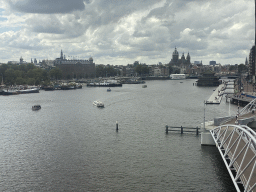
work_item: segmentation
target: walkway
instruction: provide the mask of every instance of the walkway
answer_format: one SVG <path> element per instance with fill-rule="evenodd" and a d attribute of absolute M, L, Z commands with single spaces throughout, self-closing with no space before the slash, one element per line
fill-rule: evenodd
<path fill-rule="evenodd" d="M 218 86 L 207 101 L 206 100 L 206 104 L 220 104 L 222 97 L 222 93 L 223 95 L 225 85 L 223 84 L 222 84 Z"/>

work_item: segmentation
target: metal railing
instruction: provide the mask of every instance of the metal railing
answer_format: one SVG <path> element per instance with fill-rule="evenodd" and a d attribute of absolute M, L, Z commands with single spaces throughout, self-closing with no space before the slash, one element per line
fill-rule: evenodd
<path fill-rule="evenodd" d="M 213 138 L 219 151 L 226 166 L 233 182 L 237 190 L 237 191 L 256 192 L 256 133 L 250 128 L 244 125 L 222 125 L 210 131 Z"/>
<path fill-rule="evenodd" d="M 255 110 L 256 106 L 256 99 L 253 100 L 249 103 L 242 109 L 241 110 L 240 112 L 238 108 L 238 110 L 236 115 L 239 116 L 245 115 L 246 114 L 251 113 Z M 235 118 L 231 116 L 230 118 L 223 120 L 220 124 L 222 125 L 232 120 L 233 119 Z M 256 114 L 256 111 L 255 112 Z"/>

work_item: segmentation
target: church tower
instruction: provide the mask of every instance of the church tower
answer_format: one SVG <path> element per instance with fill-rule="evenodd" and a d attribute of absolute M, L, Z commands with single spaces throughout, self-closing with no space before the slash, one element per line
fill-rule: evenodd
<path fill-rule="evenodd" d="M 246 66 L 248 66 L 249 65 L 247 57 L 246 56 L 245 65 Z"/>
<path fill-rule="evenodd" d="M 188 64 L 192 63 L 190 62 L 190 58 L 189 51 L 186 58 L 187 65 Z"/>
<path fill-rule="evenodd" d="M 175 46 L 175 50 L 172 55 L 172 61 L 173 63 L 177 63 L 179 58 L 179 54 L 176 47 Z"/>
<path fill-rule="evenodd" d="M 181 63 L 185 64 L 185 60 L 184 51 L 181 57 Z"/>
<path fill-rule="evenodd" d="M 61 49 L 61 52 L 60 59 L 63 60 L 63 53 Z"/>

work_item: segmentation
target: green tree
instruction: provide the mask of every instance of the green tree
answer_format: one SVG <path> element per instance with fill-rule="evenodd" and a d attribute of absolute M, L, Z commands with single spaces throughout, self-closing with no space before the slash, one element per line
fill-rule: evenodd
<path fill-rule="evenodd" d="M 104 65 L 97 65 L 95 71 L 96 69 L 96 77 L 104 77 L 106 73 L 105 74 L 105 69 Z"/>
<path fill-rule="evenodd" d="M 0 74 L 2 79 L 2 73 L 4 78 L 4 83 L 8 85 L 19 84 L 27 84 L 30 78 L 34 79 L 34 83 L 37 85 L 42 84 L 42 82 L 47 81 L 49 78 L 48 72 L 45 70 L 37 67 L 32 64 L 23 64 L 19 65 L 11 64 L 4 64 L 0 66 Z"/>
<path fill-rule="evenodd" d="M 148 75 L 149 71 L 149 69 L 147 65 L 142 65 L 140 64 L 136 66 L 134 70 L 136 70 L 134 71 L 140 75 L 140 76 L 143 75 Z"/>
<path fill-rule="evenodd" d="M 232 65 L 229 67 L 229 71 L 234 71 L 238 68 L 237 67 L 236 65 Z"/>
<path fill-rule="evenodd" d="M 248 69 L 247 68 L 244 64 L 240 64 L 239 66 L 238 64 L 238 73 L 248 72 L 247 71 Z"/>
<path fill-rule="evenodd" d="M 34 78 L 28 78 L 27 80 L 27 84 L 30 85 L 35 85 L 36 81 Z"/>
<path fill-rule="evenodd" d="M 25 65 L 25 69 L 28 73 L 28 71 L 36 68 L 37 67 L 33 64 L 30 63 Z"/>
<path fill-rule="evenodd" d="M 26 83 L 25 79 L 24 79 L 21 77 L 17 77 L 16 79 L 16 83 L 17 85 L 21 85 L 26 84 L 25 81 Z"/>
<path fill-rule="evenodd" d="M 50 77 L 55 79 L 56 80 L 61 79 L 62 75 L 62 71 L 57 67 L 52 69 L 49 71 L 49 73 Z"/>
<path fill-rule="evenodd" d="M 14 85 L 15 83 L 16 78 L 15 71 L 14 69 L 10 68 L 6 70 L 4 75 L 5 77 L 5 81 L 7 85 Z"/>
<path fill-rule="evenodd" d="M 176 67 L 170 66 L 169 67 L 169 73 L 172 74 L 180 74 L 180 69 Z"/>
<path fill-rule="evenodd" d="M 106 76 L 109 76 L 107 77 L 112 76 L 113 76 L 117 75 L 117 71 L 115 70 L 113 66 L 107 65 L 109 66 L 105 67 Z"/>

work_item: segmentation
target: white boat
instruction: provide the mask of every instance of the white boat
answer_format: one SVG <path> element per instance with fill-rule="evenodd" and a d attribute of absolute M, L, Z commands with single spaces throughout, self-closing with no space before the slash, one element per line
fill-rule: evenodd
<path fill-rule="evenodd" d="M 39 93 L 39 88 L 31 88 L 27 89 L 23 89 L 16 91 L 20 94 L 24 94 L 31 93 Z"/>
<path fill-rule="evenodd" d="M 186 75 L 184 74 L 171 74 L 170 77 L 172 80 L 179 80 L 186 79 Z"/>
<path fill-rule="evenodd" d="M 104 104 L 100 101 L 94 101 L 93 104 L 94 105 L 100 108 L 104 108 Z"/>

